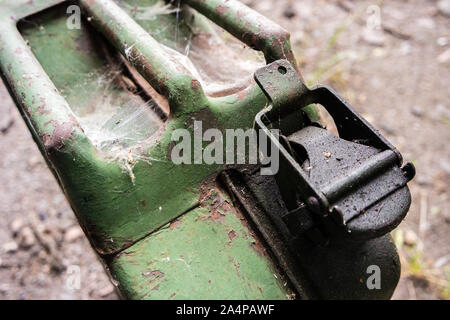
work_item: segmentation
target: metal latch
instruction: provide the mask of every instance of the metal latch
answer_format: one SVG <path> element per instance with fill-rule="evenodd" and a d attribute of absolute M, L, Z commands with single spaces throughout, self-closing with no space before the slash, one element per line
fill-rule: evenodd
<path fill-rule="evenodd" d="M 411 162 L 402 167 L 402 156 L 387 140 L 330 88 L 318 86 L 308 90 L 301 77 L 287 60 L 278 60 L 256 72 L 254 78 L 272 103 L 255 117 L 255 128 L 261 129 L 279 153 L 279 169 L 275 177 L 289 213 L 282 217 L 292 234 L 297 235 L 318 230 L 318 225 L 322 235 L 337 230 L 343 230 L 352 237 L 358 239 L 368 239 L 378 237 L 392 230 L 403 220 L 410 206 L 411 199 L 407 184 L 415 175 L 415 169 Z M 321 104 L 334 119 L 339 136 L 335 135 L 317 123 L 311 121 L 303 109 L 312 104 Z M 279 135 L 269 129 L 278 129 Z"/>

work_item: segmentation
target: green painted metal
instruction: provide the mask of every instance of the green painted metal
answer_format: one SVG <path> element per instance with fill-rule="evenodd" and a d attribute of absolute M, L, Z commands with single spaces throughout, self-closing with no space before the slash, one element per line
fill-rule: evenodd
<path fill-rule="evenodd" d="M 245 5 L 237 1 L 233 1 L 213 0 L 209 1 L 197 0 L 184 0 L 183 2 L 188 4 L 228 31 L 243 42 L 255 49 L 263 52 L 268 63 L 281 59 L 287 59 L 293 66 L 297 67 L 297 63 L 292 51 L 290 41 L 290 34 L 284 29 L 270 20 L 256 12 L 248 9 Z"/>
<path fill-rule="evenodd" d="M 120 253 L 114 260 L 110 267 L 120 285 L 121 292 L 127 297 L 135 299 L 283 299 L 289 298 L 283 281 L 267 259 L 260 259 L 268 254 L 248 228 L 242 222 L 243 217 L 238 215 L 230 203 L 214 192 L 203 205 L 162 228 L 142 241 Z M 214 212 L 210 214 L 212 205 Z M 217 202 L 222 204 L 214 206 Z"/>
<path fill-rule="evenodd" d="M 200 84 L 177 60 L 170 57 L 162 46 L 134 20 L 116 4 L 112 1 L 93 1 L 81 0 L 80 3 L 86 11 L 88 15 L 92 17 L 92 22 L 112 43 L 136 68 L 152 86 L 168 98 L 172 115 L 176 117 L 197 112 L 206 108 L 208 102 Z"/>
<path fill-rule="evenodd" d="M 267 98 L 254 82 L 244 89 L 213 97 L 206 94 L 198 81 L 159 44 L 165 39 L 167 45 L 177 46 L 170 31 L 156 30 L 161 25 L 177 26 L 176 15 L 158 15 L 154 21 L 133 19 L 133 9 L 126 5 L 153 6 L 160 1 L 121 1 L 121 7 L 111 0 L 90 0 L 75 2 L 82 6 L 89 18 L 88 22 L 83 18 L 81 30 L 66 28 L 66 8 L 69 2 L 53 0 L 2 0 L 0 4 L 0 64 L 2 76 L 9 88 L 35 140 L 66 195 L 80 223 L 97 253 L 106 260 L 112 276 L 118 280 L 121 291 L 129 298 L 147 298 L 169 297 L 175 292 L 177 298 L 267 298 L 274 299 L 287 298 L 291 292 L 277 281 L 282 276 L 274 271 L 273 262 L 268 255 L 259 255 L 251 244 L 258 241 L 249 226 L 240 224 L 236 209 L 230 207 L 224 223 L 216 225 L 207 220 L 200 222 L 196 219 L 215 215 L 217 211 L 205 206 L 206 194 L 218 188 L 214 185 L 215 176 L 225 167 L 218 165 L 176 165 L 170 160 L 171 134 L 177 128 L 193 129 L 193 120 L 203 120 L 208 126 L 220 129 L 251 128 L 256 114 L 267 105 Z M 119 161 L 95 144 L 82 119 L 89 118 L 89 109 L 98 104 L 100 95 L 108 95 L 119 106 L 138 99 L 114 85 L 104 86 L 101 94 L 96 89 L 105 76 L 104 70 L 113 64 L 104 52 L 103 42 L 113 45 L 133 65 L 150 84 L 168 99 L 171 110 L 170 118 L 163 124 L 152 118 L 145 125 L 148 130 L 131 134 L 129 138 L 136 142 L 125 147 L 131 151 L 127 159 Z M 195 2 L 185 1 L 237 36 L 255 21 L 246 17 L 263 18 L 235 1 L 227 1 L 228 8 L 224 14 L 210 10 L 218 1 Z M 150 292 L 141 275 L 162 251 L 165 244 L 173 257 L 184 255 L 193 263 L 191 278 L 182 268 L 183 282 L 172 273 L 180 267 L 176 259 L 169 264 L 157 266 L 165 275 L 157 292 Z M 279 57 L 293 60 L 287 33 L 277 27 L 275 34 L 280 30 L 283 46 L 274 48 L 273 29 L 269 28 L 255 41 L 240 37 L 247 43 L 264 52 L 267 62 Z M 197 292 L 192 290 L 196 280 L 204 278 L 213 269 L 214 281 L 202 283 Z M 199 18 L 196 26 L 206 34 L 212 31 L 203 18 Z M 183 227 L 171 230 L 169 223 L 180 216 Z M 187 37 L 192 31 L 185 25 L 176 30 Z M 233 230 L 237 235 L 230 245 L 225 241 Z M 17 24 L 24 17 L 33 23 L 20 22 L 18 31 Z M 192 240 L 190 245 L 181 240 L 189 236 Z M 243 20 L 233 28 L 236 17 Z M 256 28 L 252 35 L 260 35 Z M 221 264 L 214 268 L 216 259 Z M 260 29 L 267 24 L 259 23 Z M 200 245 L 206 250 L 198 251 Z"/>
<path fill-rule="evenodd" d="M 130 245 L 159 227 L 198 204 L 200 198 L 199 187 L 202 181 L 219 170 L 216 166 L 196 165 L 185 167 L 174 165 L 167 156 L 172 130 L 185 127 L 185 123 L 197 112 L 196 119 L 213 121 L 220 128 L 252 128 L 255 113 L 266 105 L 266 100 L 256 85 L 246 91 L 243 99 L 236 94 L 225 98 L 206 98 L 201 91 L 201 87 L 196 87 L 189 93 L 176 91 L 183 82 L 190 89 L 192 80 L 189 75 L 175 75 L 175 80 L 166 81 L 164 86 L 175 92 L 169 96 L 171 108 L 180 110 L 180 115 L 175 111 L 156 139 L 147 141 L 140 146 L 142 154 L 155 161 L 137 161 L 133 165 L 134 183 L 118 164 L 103 157 L 84 134 L 69 105 L 58 92 L 68 93 L 67 100 L 72 101 L 70 105 L 82 103 L 86 93 L 93 85 L 87 84 L 83 90 L 78 83 L 83 83 L 82 71 L 103 65 L 98 53 L 90 51 L 88 55 L 78 52 L 83 49 L 73 48 L 82 31 L 66 29 L 64 16 L 58 20 L 52 20 L 50 24 L 33 31 L 24 30 L 24 36 L 30 35 L 28 42 L 33 45 L 36 40 L 36 47 L 30 49 L 21 38 L 14 24 L 7 24 L 3 30 L 12 30 L 2 35 L 2 64 L 5 74 L 13 74 L 9 81 L 30 120 L 42 147 L 57 173 L 59 180 L 69 197 L 83 227 L 90 234 L 94 247 L 102 254 L 110 254 Z M 50 77 L 44 87 L 40 79 L 46 77 L 35 60 L 33 53 Z M 73 73 L 70 69 L 83 64 L 88 67 L 77 72 L 75 81 L 71 83 Z M 153 42 L 143 47 L 152 51 L 157 44 Z M 161 68 L 165 76 L 172 75 L 168 69 Z M 135 28 L 139 27 L 128 18 L 124 18 Z M 23 79 L 23 75 L 31 74 L 27 83 Z M 62 56 L 55 48 L 64 48 Z M 74 92 L 73 87 L 80 88 L 80 92 Z M 75 67 L 71 67 L 69 61 L 74 62 Z M 199 90 L 201 98 L 194 93 Z M 147 75 L 153 83 L 152 75 Z M 179 99 L 187 100 L 183 104 Z M 20 51 L 21 55 L 13 54 Z M 115 5 L 115 10 L 120 11 Z"/>

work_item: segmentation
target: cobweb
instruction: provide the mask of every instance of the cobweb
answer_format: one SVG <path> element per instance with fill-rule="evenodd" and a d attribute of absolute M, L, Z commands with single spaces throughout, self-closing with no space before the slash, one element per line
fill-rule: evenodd
<path fill-rule="evenodd" d="M 72 103 L 73 110 L 87 136 L 95 147 L 110 161 L 117 162 L 129 175 L 134 184 L 135 179 L 133 168 L 138 161 L 145 161 L 150 164 L 154 161 L 168 161 L 164 159 L 155 159 L 143 154 L 141 146 L 164 124 L 160 117 L 154 112 L 155 104 L 154 100 L 146 100 L 133 88 L 124 90 L 124 85 L 136 86 L 133 81 L 124 75 L 124 66 L 107 58 L 111 62 L 103 68 L 92 71 L 84 81 L 80 81 L 79 86 L 90 93 L 83 103 L 78 102 L 80 107 Z M 165 28 L 174 26 L 174 21 L 165 24 L 157 24 L 157 30 L 148 30 L 161 44 L 171 56 L 182 64 L 201 84 L 206 93 L 211 96 L 222 96 L 245 89 L 251 84 L 255 70 L 264 65 L 264 59 L 261 54 L 251 49 L 220 28 L 211 23 L 212 28 L 206 32 L 186 22 L 191 20 L 192 10 L 175 3 L 175 7 L 160 0 L 154 6 L 133 6 L 121 0 L 120 5 L 139 22 L 153 21 L 161 15 L 170 15 L 176 21 L 174 41 L 166 39 Z M 189 28 L 189 37 L 182 37 L 178 29 L 183 24 Z M 198 15 L 197 18 L 206 19 Z"/>
<path fill-rule="evenodd" d="M 177 58 L 192 74 L 201 84 L 206 94 L 213 96 L 221 96 L 242 90 L 249 86 L 252 82 L 254 72 L 265 65 L 263 54 L 250 48 L 216 25 L 199 14 L 195 15 L 196 20 L 202 20 L 210 26 L 209 31 L 201 30 L 193 22 L 193 10 L 187 6 L 183 6 L 179 0 L 175 0 L 172 5 L 159 1 L 152 6 L 142 6 L 132 5 L 126 2 L 119 3 L 136 21 L 145 27 L 147 21 L 154 21 L 159 15 L 172 15 L 175 21 L 170 24 L 175 23 L 174 39 L 168 39 L 167 35 L 169 28 L 174 26 L 162 23 L 156 27 L 147 27 L 147 31 L 159 41 L 161 45 L 167 48 L 169 53 Z M 181 27 L 190 29 L 190 36 L 182 36 Z"/>
<path fill-rule="evenodd" d="M 140 96 L 124 90 L 117 84 L 127 79 L 118 65 L 106 65 L 105 67 L 90 73 L 87 78 L 71 90 L 78 90 L 82 88 L 90 88 L 90 92 L 87 98 L 89 103 L 71 104 L 72 108 L 82 128 L 94 147 L 98 149 L 107 160 L 117 162 L 130 175 L 131 181 L 136 181 L 133 172 L 133 168 L 137 161 L 142 160 L 150 164 L 154 161 L 162 161 L 162 159 L 155 159 L 143 154 L 138 150 L 142 143 L 151 137 L 162 125 L 162 121 L 153 110 L 154 106 L 153 100 L 145 100 Z"/>

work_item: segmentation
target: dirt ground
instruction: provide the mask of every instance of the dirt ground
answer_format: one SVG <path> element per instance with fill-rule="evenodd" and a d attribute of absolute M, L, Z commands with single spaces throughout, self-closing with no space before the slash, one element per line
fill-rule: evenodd
<path fill-rule="evenodd" d="M 310 85 L 321 83 L 331 85 L 388 138 L 402 152 L 404 159 L 416 164 L 417 176 L 411 184 L 413 202 L 407 218 L 393 234 L 401 253 L 402 265 L 402 279 L 393 298 L 398 299 L 450 299 L 450 215 L 449 211 L 450 141 L 450 16 L 449 1 L 421 0 L 350 1 L 314 0 L 245 0 L 247 4 L 291 31 L 293 46 L 304 76 Z M 76 222 L 71 210 L 33 141 L 24 123 L 4 87 L 0 83 L 0 299 L 118 299 L 114 289 Z M 78 270 L 82 271 L 80 288 L 74 290 L 72 274 Z"/>

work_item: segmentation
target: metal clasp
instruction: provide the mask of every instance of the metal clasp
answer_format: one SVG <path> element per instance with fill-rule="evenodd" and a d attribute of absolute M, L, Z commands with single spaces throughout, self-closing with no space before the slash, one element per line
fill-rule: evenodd
<path fill-rule="evenodd" d="M 329 226 L 332 220 L 334 225 L 356 239 L 368 239 L 381 236 L 395 228 L 404 218 L 409 208 L 411 200 L 407 184 L 415 175 L 415 169 L 411 162 L 402 167 L 402 156 L 387 140 L 330 88 L 320 86 L 308 89 L 295 69 L 285 60 L 279 60 L 255 72 L 255 79 L 272 103 L 255 117 L 255 126 L 264 132 L 280 154 L 280 167 L 276 177 L 277 183 L 289 212 L 283 219 L 293 234 L 300 234 L 315 229 L 319 225 Z M 339 136 L 335 135 L 310 119 L 303 109 L 312 104 L 320 104 L 327 110 L 335 122 Z M 277 137 L 270 129 L 278 129 L 280 133 Z"/>

